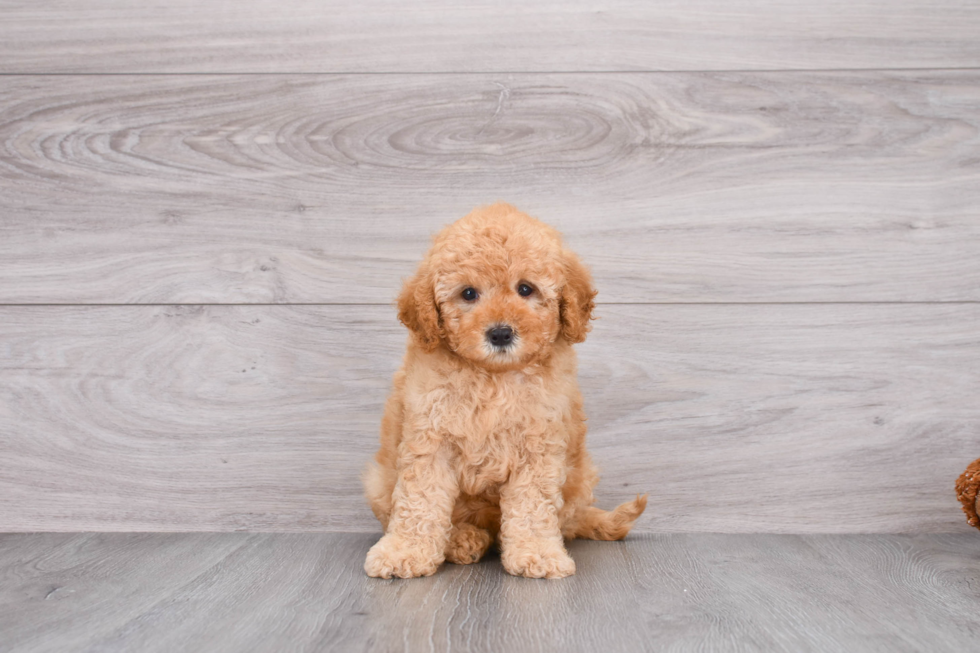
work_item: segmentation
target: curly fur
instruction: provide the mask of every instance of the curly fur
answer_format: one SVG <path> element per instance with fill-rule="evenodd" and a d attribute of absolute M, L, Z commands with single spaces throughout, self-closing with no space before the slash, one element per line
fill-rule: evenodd
<path fill-rule="evenodd" d="M 365 572 L 381 578 L 431 575 L 445 559 L 461 565 L 478 561 L 495 539 L 500 544 L 502 564 L 510 574 L 555 579 L 573 574 L 576 566 L 564 547 L 564 538 L 622 539 L 646 506 L 646 495 L 608 512 L 592 507 L 598 475 L 585 447 L 586 422 L 576 376 L 576 357 L 571 344 L 582 342 L 590 329 L 595 293 L 590 274 L 575 255 L 563 246 L 559 232 L 503 203 L 477 209 L 440 233 L 414 276 L 406 282 L 398 300 L 398 315 L 412 334 L 402 368 L 396 373 L 382 422 L 381 445 L 364 478 L 367 497 L 386 533 L 367 555 Z M 486 330 L 505 323 L 515 330 L 514 346 L 502 352 L 487 344 Z M 477 301 L 465 301 L 461 292 L 470 286 L 480 292 Z M 522 282 L 534 290 L 527 298 L 516 291 Z"/>
<path fill-rule="evenodd" d="M 978 491 L 980 487 L 980 458 L 971 463 L 957 480 L 955 486 L 957 497 L 970 525 L 980 529 L 980 517 L 978 513 L 980 509 L 980 495 Z"/>

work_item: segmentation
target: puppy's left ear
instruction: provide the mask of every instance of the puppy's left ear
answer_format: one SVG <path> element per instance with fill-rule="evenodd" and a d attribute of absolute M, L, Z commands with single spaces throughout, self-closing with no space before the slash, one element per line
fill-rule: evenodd
<path fill-rule="evenodd" d="M 569 343 L 580 343 L 586 339 L 586 335 L 591 329 L 590 320 L 594 319 L 593 312 L 595 305 L 594 299 L 597 293 L 593 286 L 591 275 L 588 270 L 574 253 L 566 250 L 563 253 L 563 264 L 565 276 L 565 284 L 560 293 L 559 305 L 561 328 L 561 334 Z"/>

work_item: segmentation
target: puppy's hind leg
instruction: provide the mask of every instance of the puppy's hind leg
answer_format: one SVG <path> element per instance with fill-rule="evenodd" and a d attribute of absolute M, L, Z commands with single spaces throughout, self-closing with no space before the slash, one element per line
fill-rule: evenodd
<path fill-rule="evenodd" d="M 372 461 L 365 469 L 362 475 L 362 481 L 365 489 L 365 493 L 373 512 L 381 524 L 383 529 L 387 529 L 392 507 L 392 495 L 397 479 L 397 473 L 393 467 L 387 467 Z"/>
<path fill-rule="evenodd" d="M 446 561 L 456 564 L 472 564 L 478 562 L 486 552 L 492 543 L 492 538 L 488 530 L 463 521 L 453 526 L 446 549 Z"/>
<path fill-rule="evenodd" d="M 500 509 L 497 503 L 485 497 L 462 494 L 457 500 L 452 518 L 453 526 L 447 546 L 446 559 L 455 564 L 471 564 L 479 561 L 493 543 L 500 529 Z"/>

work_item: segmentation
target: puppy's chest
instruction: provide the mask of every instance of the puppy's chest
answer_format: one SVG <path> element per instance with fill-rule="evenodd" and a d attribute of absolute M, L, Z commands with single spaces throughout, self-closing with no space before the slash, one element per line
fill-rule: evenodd
<path fill-rule="evenodd" d="M 543 444 L 551 443 L 557 445 L 564 437 L 563 422 L 569 407 L 567 398 L 550 392 L 542 380 L 514 374 L 453 384 L 446 388 L 433 416 L 440 425 L 442 436 L 452 443 L 457 451 L 462 490 L 474 494 L 484 492 L 505 481 L 516 462 L 526 459 L 527 449 L 539 450 Z"/>

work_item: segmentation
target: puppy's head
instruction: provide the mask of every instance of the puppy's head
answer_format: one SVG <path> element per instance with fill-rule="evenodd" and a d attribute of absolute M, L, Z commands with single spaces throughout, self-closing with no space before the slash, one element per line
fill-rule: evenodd
<path fill-rule="evenodd" d="M 441 346 L 461 357 L 492 370 L 516 369 L 547 357 L 556 341 L 562 339 L 573 344 L 584 340 L 590 328 L 595 293 L 589 273 L 574 254 L 563 247 L 559 232 L 505 204 L 497 204 L 476 210 L 442 231 L 435 239 L 433 246 L 414 277 L 406 282 L 398 301 L 399 318 L 413 333 L 418 345 L 430 352 Z"/>

